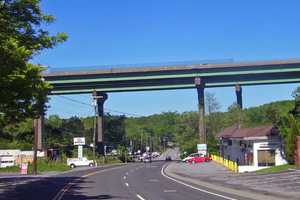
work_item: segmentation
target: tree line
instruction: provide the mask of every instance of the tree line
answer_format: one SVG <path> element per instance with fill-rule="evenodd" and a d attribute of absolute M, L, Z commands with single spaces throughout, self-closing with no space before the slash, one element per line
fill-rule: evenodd
<path fill-rule="evenodd" d="M 111 149 L 115 149 L 119 147 L 124 147 L 133 152 L 138 150 L 145 151 L 147 145 L 154 151 L 163 151 L 166 146 L 171 142 L 180 147 L 182 152 L 191 153 L 196 151 L 196 147 L 198 140 L 198 111 L 182 112 L 168 112 L 140 117 L 129 117 L 122 115 L 113 115 L 106 113 L 104 119 L 104 140 L 106 145 Z M 239 124 L 243 127 L 250 127 L 268 124 L 273 124 L 281 130 L 286 146 L 286 151 L 290 158 L 295 147 L 291 144 L 296 138 L 291 136 L 291 132 L 295 135 L 299 133 L 299 96 L 299 92 L 294 92 L 295 100 L 280 101 L 242 110 L 235 104 L 230 105 L 226 112 L 221 112 L 219 104 L 213 93 L 205 93 L 206 101 L 206 108 L 205 123 L 209 153 L 218 153 L 218 141 L 215 135 L 227 127 Z M 48 148 L 63 148 L 67 147 L 72 148 L 73 137 L 86 137 L 86 144 L 92 144 L 94 117 L 78 117 L 74 116 L 64 120 L 57 115 L 52 115 L 45 119 L 44 126 L 44 136 L 43 138 L 44 146 Z M 0 132 L 0 148 L 10 148 L 31 149 L 33 142 L 33 119 L 28 119 L 22 122 L 6 125 Z"/>

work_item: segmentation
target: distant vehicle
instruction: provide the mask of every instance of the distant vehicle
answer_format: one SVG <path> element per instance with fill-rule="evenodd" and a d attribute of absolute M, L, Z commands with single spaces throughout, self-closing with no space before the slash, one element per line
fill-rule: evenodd
<path fill-rule="evenodd" d="M 151 154 L 152 158 L 155 158 L 161 155 L 160 154 L 159 152 L 152 152 Z"/>
<path fill-rule="evenodd" d="M 200 156 L 196 156 L 189 159 L 185 161 L 189 163 L 194 163 L 192 164 L 197 163 L 208 162 L 212 160 L 211 157 L 208 157 L 201 154 L 198 155 Z"/>
<path fill-rule="evenodd" d="M 118 153 L 116 149 L 113 149 L 111 152 L 112 155 L 117 155 Z"/>
<path fill-rule="evenodd" d="M 181 160 L 184 162 L 186 162 L 191 159 L 195 157 L 203 157 L 203 155 L 198 153 L 194 153 L 192 154 L 191 154 L 183 159 Z"/>
<path fill-rule="evenodd" d="M 172 160 L 171 156 L 166 156 L 165 162 L 166 161 L 172 161 Z"/>
<path fill-rule="evenodd" d="M 147 152 L 143 153 L 144 154 L 140 157 L 140 161 L 143 162 L 151 162 L 152 161 L 151 158 L 152 158 L 150 153 L 145 153 Z"/>
<path fill-rule="evenodd" d="M 145 156 L 143 159 L 144 164 L 145 163 L 149 162 L 150 164 L 152 161 L 152 159 L 150 155 Z"/>
<path fill-rule="evenodd" d="M 81 158 L 68 158 L 67 161 L 67 165 L 71 167 L 72 168 L 74 168 L 80 166 L 90 166 L 90 167 L 94 166 L 94 164 L 93 160 L 89 160 L 85 157 Z"/>

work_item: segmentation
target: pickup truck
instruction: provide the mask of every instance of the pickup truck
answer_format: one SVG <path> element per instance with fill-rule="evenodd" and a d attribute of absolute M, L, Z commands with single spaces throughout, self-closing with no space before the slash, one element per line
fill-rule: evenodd
<path fill-rule="evenodd" d="M 94 166 L 94 164 L 93 160 L 89 160 L 85 157 L 81 157 L 83 158 L 68 158 L 67 161 L 67 165 L 71 167 L 72 168 L 74 168 L 80 166 L 90 166 L 90 167 Z"/>

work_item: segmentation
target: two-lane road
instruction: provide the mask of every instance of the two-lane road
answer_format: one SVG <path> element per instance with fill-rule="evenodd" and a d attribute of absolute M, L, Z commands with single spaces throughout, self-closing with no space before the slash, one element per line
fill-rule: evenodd
<path fill-rule="evenodd" d="M 151 163 L 142 163 L 130 164 L 124 167 L 105 171 L 101 171 L 88 175 L 78 183 L 75 182 L 72 186 L 63 190 L 63 195 L 62 195 L 54 200 L 70 200 L 93 199 L 117 199 L 160 200 L 202 200 L 200 199 L 206 200 L 210 199 L 214 200 L 235 199 L 234 198 L 190 187 L 174 181 L 166 177 L 162 169 L 164 162 L 155 162 Z"/>
<path fill-rule="evenodd" d="M 229 200 L 239 199 L 231 195 L 217 193 L 210 189 L 197 187 L 173 180 L 165 174 L 163 168 L 167 162 L 154 162 L 152 163 L 131 163 L 127 165 L 113 167 L 93 169 L 86 171 L 74 171 L 70 173 L 63 174 L 56 176 L 42 179 L 15 186 L 7 186 L 7 188 L 0 189 L 0 199 L 32 199 L 55 200 L 88 200 L 111 199 L 116 200 L 120 199 L 141 200 L 218 200 L 231 199 Z"/>

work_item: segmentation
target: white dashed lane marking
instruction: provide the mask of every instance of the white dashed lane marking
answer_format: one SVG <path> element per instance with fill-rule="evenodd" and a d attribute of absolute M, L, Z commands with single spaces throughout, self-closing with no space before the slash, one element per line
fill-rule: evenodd
<path fill-rule="evenodd" d="M 147 200 L 141 196 L 142 195 L 136 194 L 137 197 L 141 200 Z"/>
<path fill-rule="evenodd" d="M 176 191 L 177 190 L 172 190 L 168 189 L 170 190 L 163 190 L 163 192 L 168 193 L 175 193 Z"/>

